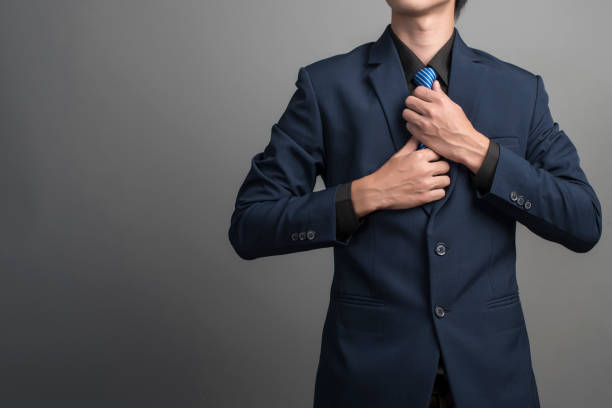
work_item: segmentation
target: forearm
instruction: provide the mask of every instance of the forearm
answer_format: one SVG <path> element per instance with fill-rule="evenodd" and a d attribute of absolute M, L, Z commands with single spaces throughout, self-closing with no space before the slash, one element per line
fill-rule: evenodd
<path fill-rule="evenodd" d="M 351 184 L 351 195 L 355 213 L 359 219 L 383 207 L 383 195 L 381 191 L 376 185 L 374 173 L 355 180 Z"/>
<path fill-rule="evenodd" d="M 478 131 L 474 130 L 474 134 L 465 140 L 465 142 L 460 151 L 457 160 L 470 170 L 472 174 L 477 174 L 485 160 L 485 159 L 490 152 L 490 146 L 492 142 L 489 138 Z"/>

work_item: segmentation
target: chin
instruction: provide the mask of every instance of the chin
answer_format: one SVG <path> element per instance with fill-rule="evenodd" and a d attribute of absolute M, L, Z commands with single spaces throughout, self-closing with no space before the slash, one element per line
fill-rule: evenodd
<path fill-rule="evenodd" d="M 452 2 L 452 0 L 386 0 L 388 4 L 394 12 L 402 14 L 408 14 L 419 15 L 425 13 L 431 9 L 435 7 L 439 7 L 441 5 Z"/>

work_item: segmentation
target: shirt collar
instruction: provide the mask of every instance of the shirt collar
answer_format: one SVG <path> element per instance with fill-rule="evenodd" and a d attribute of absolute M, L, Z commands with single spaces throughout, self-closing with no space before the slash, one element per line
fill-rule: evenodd
<path fill-rule="evenodd" d="M 444 85 L 448 86 L 448 82 L 450 70 L 451 56 L 455 34 L 455 29 L 449 39 L 438 51 L 427 65 L 433 68 L 436 72 L 440 80 L 444 82 Z M 396 47 L 405 73 L 407 77 L 410 81 L 420 69 L 426 66 L 414 53 L 407 45 L 402 42 L 392 30 L 390 30 L 391 36 Z"/>

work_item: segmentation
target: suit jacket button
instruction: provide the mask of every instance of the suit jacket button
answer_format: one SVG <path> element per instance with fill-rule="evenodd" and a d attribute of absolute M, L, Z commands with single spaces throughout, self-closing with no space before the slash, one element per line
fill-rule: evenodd
<path fill-rule="evenodd" d="M 440 256 L 442 256 L 446 254 L 447 247 L 445 243 L 443 242 L 437 242 L 435 248 L 435 253 Z"/>
<path fill-rule="evenodd" d="M 434 310 L 437 317 L 442 318 L 445 316 L 445 310 L 443 306 L 437 305 Z"/>
<path fill-rule="evenodd" d="M 299 238 L 300 240 L 304 240 L 306 237 L 306 232 L 303 232 L 303 231 L 299 233 Z"/>
<path fill-rule="evenodd" d="M 516 201 L 518 197 L 518 195 L 516 191 L 512 191 L 510 194 L 510 198 L 512 201 Z"/>
<path fill-rule="evenodd" d="M 519 195 L 516 201 L 518 205 L 523 206 L 524 202 L 525 201 L 524 196 L 520 195 L 520 197 Z"/>
<path fill-rule="evenodd" d="M 531 207 L 531 202 L 528 200 L 526 200 L 524 204 L 524 208 L 527 210 L 529 210 Z"/>
<path fill-rule="evenodd" d="M 315 231 L 311 230 L 307 231 L 307 237 L 309 240 L 313 240 L 315 237 Z"/>
<path fill-rule="evenodd" d="M 294 241 L 298 240 L 299 237 L 297 232 L 293 232 L 291 235 L 291 239 Z"/>

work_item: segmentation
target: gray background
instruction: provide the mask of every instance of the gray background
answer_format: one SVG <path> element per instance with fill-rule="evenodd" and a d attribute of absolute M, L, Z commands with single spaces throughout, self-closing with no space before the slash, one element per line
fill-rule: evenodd
<path fill-rule="evenodd" d="M 0 7 L 0 176 L 2 192 L 0 203 L 0 405 L 10 407 L 311 407 L 321 331 L 332 274 L 332 248 L 248 261 L 239 258 L 228 243 L 227 232 L 237 190 L 249 167 L 251 157 L 265 147 L 272 127 L 289 101 L 300 66 L 377 39 L 390 19 L 390 10 L 384 0 L 293 1 L 99 0 L 2 0 Z M 544 76 L 553 115 L 578 148 L 583 168 L 603 203 L 604 235 L 594 250 L 581 255 L 540 238 L 518 224 L 518 278 L 529 331 L 537 380 L 543 407 L 594 407 L 612 399 L 609 373 L 612 368 L 612 340 L 610 251 L 611 199 L 610 74 L 609 1 L 469 1 L 457 23 L 465 43 Z"/>

